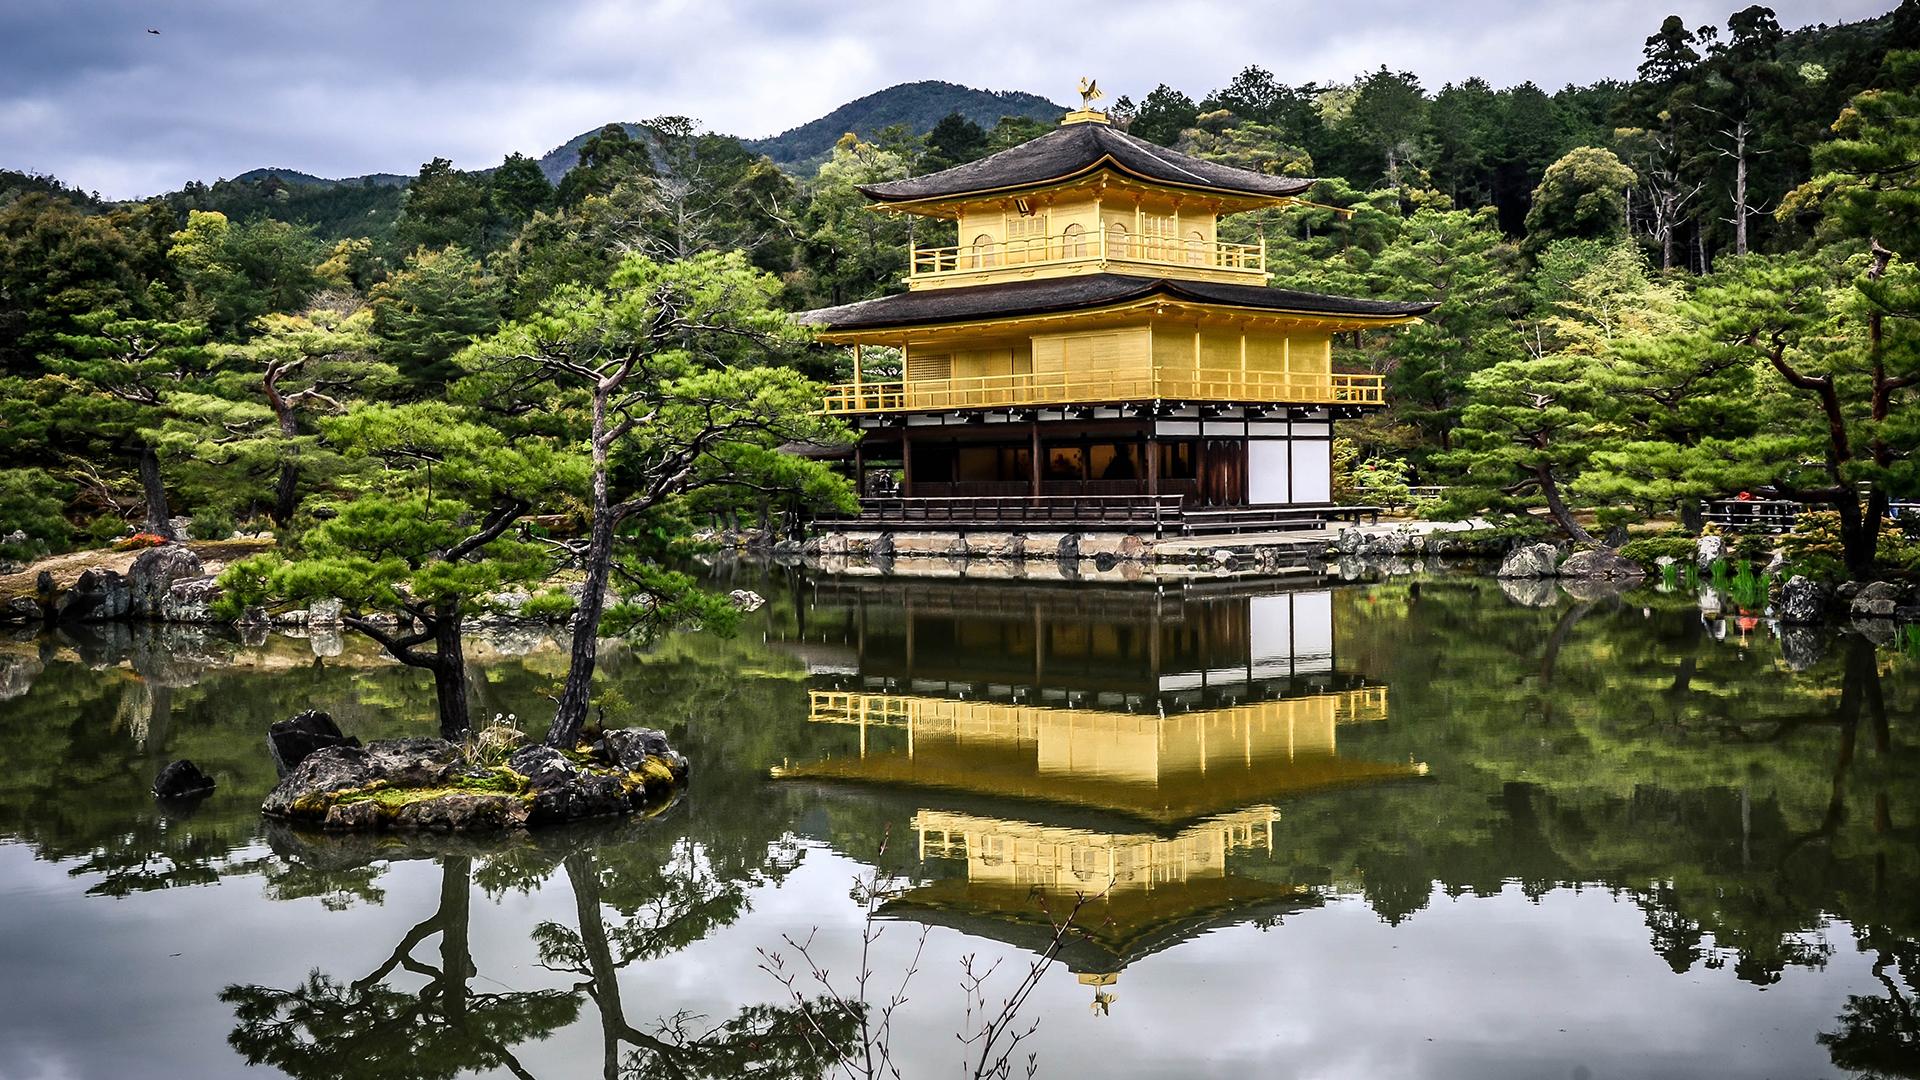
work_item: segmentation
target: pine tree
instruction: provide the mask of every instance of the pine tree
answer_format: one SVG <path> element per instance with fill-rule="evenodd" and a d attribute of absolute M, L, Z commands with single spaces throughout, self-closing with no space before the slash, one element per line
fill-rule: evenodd
<path fill-rule="evenodd" d="M 462 633 L 465 618 L 492 593 L 541 581 L 553 566 L 545 545 L 513 535 L 514 525 L 531 510 L 584 485 L 580 458 L 557 453 L 547 441 L 522 434 L 512 438 L 444 403 L 368 404 L 319 424 L 325 439 L 346 454 L 380 464 L 340 499 L 314 506 L 290 534 L 283 550 L 238 561 L 222 574 L 221 613 L 235 618 L 251 607 L 276 602 L 343 601 L 343 624 L 371 639 L 402 663 L 433 674 L 442 737 L 459 738 L 470 726 Z"/>

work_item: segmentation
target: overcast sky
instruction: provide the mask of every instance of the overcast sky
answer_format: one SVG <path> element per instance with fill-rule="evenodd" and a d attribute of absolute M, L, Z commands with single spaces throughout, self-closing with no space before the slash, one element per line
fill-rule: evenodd
<path fill-rule="evenodd" d="M 448 0 L 439 4 L 401 0 L 0 0 L 0 166 L 45 172 L 111 197 L 140 196 L 272 165 L 328 176 L 411 171 L 435 155 L 469 168 L 493 165 L 511 150 L 537 156 L 591 126 L 674 113 L 694 116 L 715 130 L 747 136 L 775 134 L 886 85 L 926 78 L 1033 92 L 1067 103 L 1079 74 L 1095 75 L 1110 94 L 1141 96 L 1161 80 L 1199 96 L 1254 62 L 1289 82 L 1340 80 L 1381 64 L 1416 72 L 1431 89 L 1476 73 L 1501 86 L 1531 80 L 1547 88 L 1633 73 L 1644 38 L 1672 11 L 1694 24 L 1721 21 L 1745 0 L 1474 0 L 1356 0 L 1346 3 L 1246 0 L 1109 0 L 1055 5 L 1028 0 L 867 1 L 857 0 Z M 1784 27 L 1848 21 L 1891 10 L 1893 0 L 1787 0 L 1774 6 Z"/>

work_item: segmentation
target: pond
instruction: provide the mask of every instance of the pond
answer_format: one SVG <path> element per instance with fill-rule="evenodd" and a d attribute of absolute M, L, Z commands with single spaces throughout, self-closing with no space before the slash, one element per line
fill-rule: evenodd
<path fill-rule="evenodd" d="M 1046 1076 L 1581 1077 L 1920 1075 L 1920 738 L 1920 660 L 1851 631 L 1777 633 L 1736 608 L 1705 618 L 1692 593 L 1649 587 L 1608 599 L 1514 589 L 1465 574 L 1358 581 L 987 582 L 817 575 L 740 566 L 723 582 L 770 598 L 733 637 L 687 634 L 606 657 L 606 709 L 663 728 L 692 761 L 692 788 L 659 818 L 496 843 L 331 837 L 268 827 L 256 809 L 275 778 L 263 741 L 267 722 L 318 705 L 363 739 L 427 731 L 432 687 L 354 642 L 276 635 L 259 642 L 192 628 L 101 627 L 0 642 L 0 1077 L 838 1076 L 823 1054 L 864 1009 L 877 1042 L 908 1076 L 971 1075 L 990 1023 L 1013 1074 Z M 482 634 L 472 648 L 476 716 L 542 717 L 565 657 L 541 632 Z M 216 776 L 219 790 L 190 814 L 163 812 L 145 791 L 161 764 L 185 756 Z"/>

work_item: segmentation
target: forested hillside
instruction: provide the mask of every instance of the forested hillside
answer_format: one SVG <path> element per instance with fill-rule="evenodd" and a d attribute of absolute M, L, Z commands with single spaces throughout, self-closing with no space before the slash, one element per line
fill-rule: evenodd
<path fill-rule="evenodd" d="M 1341 342 L 1340 363 L 1388 377 L 1390 409 L 1358 426 L 1342 452 L 1349 492 L 1380 499 L 1410 479 L 1449 487 L 1448 512 L 1546 512 L 1576 539 L 1588 535 L 1568 507 L 1592 508 L 1604 522 L 1647 520 L 1707 495 L 1764 487 L 1832 507 L 1850 564 L 1873 560 L 1888 495 L 1920 496 L 1915 312 L 1920 310 L 1920 102 L 1920 0 L 1850 26 L 1785 31 L 1766 7 L 1747 7 L 1715 26 L 1650 25 L 1642 64 L 1616 81 L 1552 90 L 1468 80 L 1435 88 L 1384 67 L 1337 85 L 1290 85 L 1251 65 L 1223 88 L 1158 88 L 1113 102 L 1113 119 L 1141 137 L 1245 168 L 1321 178 L 1303 203 L 1233 219 L 1234 239 L 1266 238 L 1275 285 L 1442 303 L 1421 325 Z M 726 279 L 782 310 L 849 301 L 901 288 L 909 243 L 946 243 L 938 227 L 870 211 L 855 186 L 968 161 L 1048 130 L 1058 109 L 1030 96 L 983 95 L 979 113 L 926 118 L 916 83 L 871 97 L 838 135 L 818 167 L 795 174 L 774 154 L 806 156 L 832 117 L 758 145 L 707 132 L 683 117 L 606 127 L 575 142 L 564 173 L 517 153 L 484 172 L 428 161 L 402 188 L 380 183 L 292 184 L 282 175 L 204 185 L 137 203 L 103 204 L 46 178 L 0 173 L 0 523 L 15 555 L 119 535 L 170 505 L 210 522 L 295 520 L 305 499 L 349 489 L 357 467 L 330 431 L 365 407 L 456 403 L 489 424 L 469 345 L 548 326 L 666 268 L 727 262 Z M 819 378 L 846 373 L 848 358 L 833 349 L 781 349 L 780 365 Z"/>
<path fill-rule="evenodd" d="M 941 120 L 952 114 L 989 129 L 1006 116 L 1054 123 L 1065 109 L 1038 95 L 1016 91 L 986 91 L 944 82 L 930 80 L 896 85 L 850 102 L 818 119 L 771 137 L 744 140 L 748 151 L 770 157 L 778 164 L 811 170 L 825 160 L 841 135 L 851 132 L 864 139 L 872 139 L 889 128 L 901 127 L 919 136 L 932 130 Z"/>

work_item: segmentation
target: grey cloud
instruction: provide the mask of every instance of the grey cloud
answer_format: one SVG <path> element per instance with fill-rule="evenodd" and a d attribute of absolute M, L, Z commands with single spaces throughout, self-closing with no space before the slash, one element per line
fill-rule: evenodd
<path fill-rule="evenodd" d="M 537 154 L 598 123 L 670 113 L 695 115 L 716 129 L 747 135 L 772 134 L 888 84 L 926 77 L 1065 98 L 1080 73 L 1137 97 L 1162 80 L 1197 94 L 1222 84 L 1246 63 L 1260 63 L 1290 81 L 1343 79 L 1381 64 L 1418 73 L 1430 88 L 1477 73 L 1502 86 L 1529 80 L 1549 87 L 1632 73 L 1643 39 L 1674 9 L 1694 24 L 1723 21 L 1737 0 L 1588 0 L 1580 3 L 1489 0 L 1469 5 L 1390 0 L 1353 4 L 1227 0 L 1109 0 L 1089 22 L 1087 5 L 1012 0 L 911 4 L 824 0 L 566 0 L 536 5 L 493 0 L 305 3 L 20 0 L 0 7 L 0 165 L 45 171 L 111 196 L 129 197 L 271 164 L 327 175 L 410 171 L 434 155 L 478 168 L 514 151 Z M 1787 26 L 1858 19 L 1886 9 L 1886 0 L 1808 0 L 1774 5 Z M 958 26 L 985 27 L 993 48 L 976 47 Z"/>

